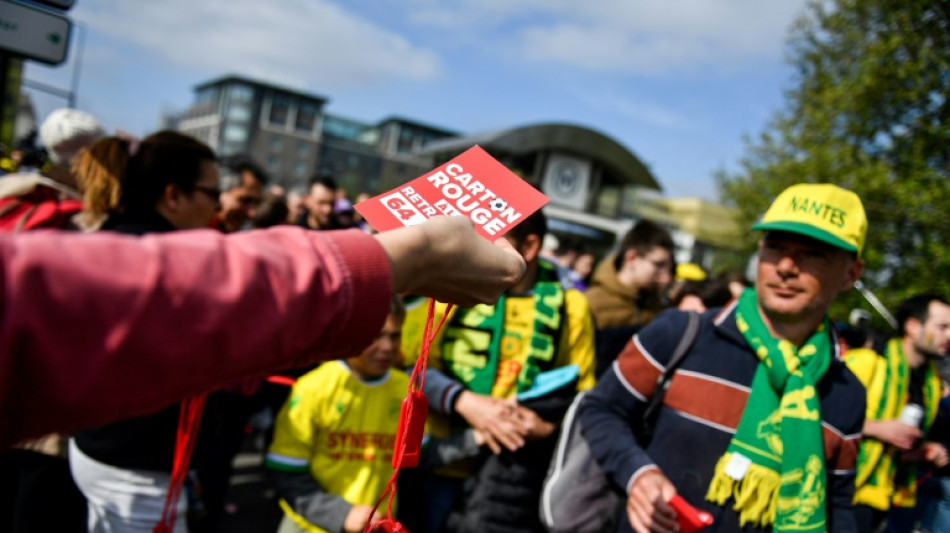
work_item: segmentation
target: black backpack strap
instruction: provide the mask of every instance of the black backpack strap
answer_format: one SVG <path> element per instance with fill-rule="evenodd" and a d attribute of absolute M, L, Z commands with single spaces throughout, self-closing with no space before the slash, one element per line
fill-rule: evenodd
<path fill-rule="evenodd" d="M 671 356 L 662 374 L 658 377 L 656 387 L 643 416 L 643 425 L 647 435 L 651 435 L 666 392 L 670 384 L 673 375 L 682 362 L 694 343 L 698 335 L 701 317 L 697 312 L 689 311 L 687 324 L 682 337 Z"/>

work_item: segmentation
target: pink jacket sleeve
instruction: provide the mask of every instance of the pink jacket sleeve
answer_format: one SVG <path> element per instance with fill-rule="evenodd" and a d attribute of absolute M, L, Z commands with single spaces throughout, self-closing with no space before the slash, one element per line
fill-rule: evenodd
<path fill-rule="evenodd" d="M 390 308 L 391 271 L 388 259 L 375 239 L 358 231 L 312 232 L 294 226 L 227 236 L 206 229 L 157 236 L 133 237 L 102 233 L 86 235 L 52 232 L 0 234 L 0 449 L 21 440 L 54 431 L 64 432 L 152 411 L 190 395 L 277 370 L 359 353 L 378 333 Z"/>

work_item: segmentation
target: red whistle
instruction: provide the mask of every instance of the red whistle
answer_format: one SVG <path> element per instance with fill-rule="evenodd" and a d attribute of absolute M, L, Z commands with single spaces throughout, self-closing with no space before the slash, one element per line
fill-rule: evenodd
<path fill-rule="evenodd" d="M 706 512 L 697 509 L 684 500 L 681 496 L 675 495 L 668 503 L 675 511 L 677 515 L 676 519 L 679 526 L 679 533 L 695 533 L 700 531 L 710 525 L 714 522 L 712 515 Z"/>
<path fill-rule="evenodd" d="M 403 401 L 399 418 L 392 462 L 392 468 L 410 468 L 418 465 L 428 408 L 428 402 L 426 396 L 421 391 L 411 391 Z"/>

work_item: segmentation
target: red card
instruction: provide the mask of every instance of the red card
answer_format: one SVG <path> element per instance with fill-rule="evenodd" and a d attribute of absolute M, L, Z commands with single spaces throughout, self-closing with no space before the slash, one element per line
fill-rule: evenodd
<path fill-rule="evenodd" d="M 381 232 L 405 226 L 415 225 L 435 216 L 444 215 L 468 216 L 474 221 L 477 232 L 493 242 L 548 202 L 548 198 L 509 170 L 477 145 L 455 158 L 402 186 L 357 204 L 355 208 L 375 229 Z"/>

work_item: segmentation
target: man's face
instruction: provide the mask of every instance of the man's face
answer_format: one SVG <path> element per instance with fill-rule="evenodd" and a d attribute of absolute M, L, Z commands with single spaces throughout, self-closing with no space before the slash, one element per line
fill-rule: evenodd
<path fill-rule="evenodd" d="M 360 355 L 347 359 L 347 363 L 352 371 L 361 379 L 370 380 L 383 376 L 396 362 L 399 352 L 401 338 L 402 320 L 398 319 L 392 315 L 389 315 L 382 330 L 376 338 Z"/>
<path fill-rule="evenodd" d="M 629 269 L 633 287 L 637 290 L 662 291 L 672 282 L 672 257 L 670 251 L 662 247 L 655 247 L 644 253 L 635 252 L 627 257 L 623 266 L 624 269 Z"/>
<path fill-rule="evenodd" d="M 218 217 L 229 227 L 234 230 L 240 229 L 247 221 L 252 219 L 256 216 L 256 212 L 262 201 L 263 195 L 263 186 L 250 172 L 244 171 L 241 176 L 241 185 L 223 193 L 221 197 L 222 207 Z"/>
<path fill-rule="evenodd" d="M 816 322 L 821 319 L 838 293 L 849 290 L 860 276 L 864 264 L 845 251 L 799 234 L 771 230 L 759 244 L 759 257 L 756 284 L 759 305 L 773 323 L 787 323 Z"/>
<path fill-rule="evenodd" d="M 311 189 L 308 198 L 308 206 L 314 218 L 321 228 L 330 227 L 332 218 L 335 201 L 335 196 L 334 191 L 321 184 L 315 184 Z"/>
<path fill-rule="evenodd" d="M 950 350 L 950 306 L 937 301 L 931 301 L 928 307 L 928 316 L 926 321 L 920 326 L 912 337 L 914 348 L 920 353 L 930 358 L 945 357 Z"/>

